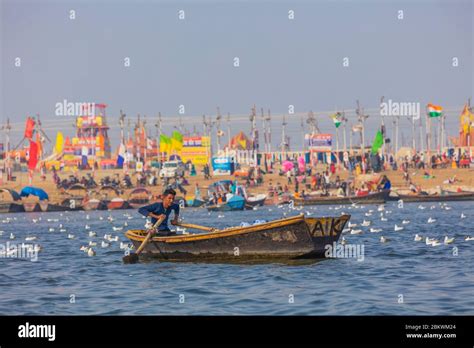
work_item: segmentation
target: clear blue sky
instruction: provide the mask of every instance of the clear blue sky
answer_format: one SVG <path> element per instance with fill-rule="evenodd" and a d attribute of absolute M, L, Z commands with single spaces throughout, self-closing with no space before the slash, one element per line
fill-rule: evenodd
<path fill-rule="evenodd" d="M 1 0 L 1 123 L 9 116 L 13 123 L 23 123 L 26 116 L 40 113 L 52 137 L 58 128 L 72 135 L 72 121 L 54 116 L 55 104 L 65 99 L 72 102 L 91 101 L 108 103 L 109 123 L 114 126 L 112 136 L 117 136 L 118 113 L 121 108 L 130 116 L 148 114 L 151 135 L 155 132 L 152 118 L 160 111 L 168 117 L 177 115 L 178 105 L 185 104 L 186 115 L 200 121 L 203 114 L 215 116 L 216 106 L 220 106 L 222 113 L 248 115 L 252 104 L 272 110 L 274 115 L 286 113 L 289 104 L 295 105 L 296 112 L 354 109 L 356 98 L 368 109 L 376 110 L 381 96 L 397 101 L 431 102 L 456 110 L 449 113 L 448 127 L 452 136 L 456 133 L 458 113 L 467 99 L 473 96 L 473 2 L 468 0 L 416 1 L 135 1 L 90 0 L 77 1 L 45 1 Z M 299 146 L 300 118 L 294 116 L 289 127 L 293 145 Z M 334 129 L 328 116 L 320 116 L 320 128 L 330 133 Z M 239 122 L 231 131 L 250 130 L 249 122 Z M 372 134 L 381 121 L 374 111 L 371 116 Z M 274 121 L 273 147 L 278 143 L 279 121 Z M 19 140 L 24 128 L 16 125 L 13 134 Z M 185 10 L 186 20 L 178 20 L 179 9 Z M 20 69 L 14 66 L 15 56 L 23 60 Z M 131 67 L 124 68 L 124 57 L 131 57 Z M 240 68 L 233 67 L 233 57 L 240 57 Z M 69 20 L 69 10 L 76 10 L 76 20 Z M 295 10 L 295 20 L 288 20 L 288 10 Z M 459 58 L 459 67 L 452 67 L 452 57 Z M 349 67 L 343 68 L 343 57 L 349 57 Z M 404 10 L 404 20 L 397 19 L 398 10 Z M 402 127 L 407 137 L 410 131 L 406 121 Z"/>

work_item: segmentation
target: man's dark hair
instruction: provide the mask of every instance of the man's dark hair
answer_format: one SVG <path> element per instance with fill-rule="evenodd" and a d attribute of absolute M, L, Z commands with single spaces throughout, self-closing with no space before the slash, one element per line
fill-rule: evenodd
<path fill-rule="evenodd" d="M 174 189 L 170 188 L 166 189 L 163 193 L 163 195 L 164 197 L 170 194 L 173 194 L 171 195 L 176 196 L 176 191 Z"/>

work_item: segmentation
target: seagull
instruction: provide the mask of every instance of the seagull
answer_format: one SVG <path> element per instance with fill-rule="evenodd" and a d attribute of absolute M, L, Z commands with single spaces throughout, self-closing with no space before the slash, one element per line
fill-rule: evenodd
<path fill-rule="evenodd" d="M 343 229 L 342 233 L 347 233 L 351 231 L 351 228 L 347 228 Z"/>
<path fill-rule="evenodd" d="M 381 232 L 382 230 L 383 229 L 370 228 L 370 232 L 375 233 Z"/>
<path fill-rule="evenodd" d="M 58 231 L 62 232 L 66 232 L 67 230 L 63 228 Z"/>
<path fill-rule="evenodd" d="M 372 223 L 369 221 L 363 220 L 363 223 L 361 223 L 361 226 L 366 227 L 370 225 Z"/>
<path fill-rule="evenodd" d="M 447 206 L 446 205 L 445 210 L 451 210 L 452 208 Z"/>
<path fill-rule="evenodd" d="M 113 230 L 116 231 L 120 231 L 124 228 L 122 227 L 115 227 L 114 225 Z"/>
<path fill-rule="evenodd" d="M 429 208 L 432 210 L 436 208 L 437 207 L 434 205 Z"/>
<path fill-rule="evenodd" d="M 442 244 L 437 240 L 434 240 L 433 242 L 432 240 L 431 246 L 438 246 Z"/>
<path fill-rule="evenodd" d="M 93 237 L 97 236 L 97 233 L 93 231 L 90 231 L 88 235 L 90 236 L 88 237 Z"/>
<path fill-rule="evenodd" d="M 416 234 L 414 238 L 414 241 L 421 241 L 423 239 L 422 236 L 421 236 L 417 234 Z"/>
<path fill-rule="evenodd" d="M 466 215 L 462 213 L 460 218 L 462 219 L 466 218 Z"/>
<path fill-rule="evenodd" d="M 91 248 L 90 247 L 87 253 L 89 257 L 95 256 L 96 254 L 96 252 Z"/>
<path fill-rule="evenodd" d="M 129 248 L 129 244 L 128 243 L 120 242 L 120 249 L 123 249 L 121 250 Z"/>
<path fill-rule="evenodd" d="M 384 217 L 380 217 L 382 218 L 379 220 L 384 221 L 388 221 L 388 219 Z"/>
<path fill-rule="evenodd" d="M 76 237 L 72 234 L 68 234 L 67 238 L 69 239 L 73 239 Z"/>
<path fill-rule="evenodd" d="M 32 219 L 32 220 L 33 223 L 37 223 L 38 221 L 38 219 Z"/>
<path fill-rule="evenodd" d="M 53 228 L 49 228 L 49 232 L 53 232 L 56 230 Z"/>
<path fill-rule="evenodd" d="M 83 245 L 83 246 L 80 247 L 80 250 L 86 252 L 88 251 L 88 247 Z"/>
<path fill-rule="evenodd" d="M 454 237 L 452 238 L 448 238 L 448 236 L 445 236 L 444 240 L 444 244 L 449 244 L 453 243 L 455 238 Z"/>
<path fill-rule="evenodd" d="M 431 245 L 434 241 L 435 243 L 436 239 L 432 239 L 428 237 L 426 237 L 425 240 L 426 245 Z"/>
<path fill-rule="evenodd" d="M 395 224 L 394 229 L 394 231 L 400 231 L 404 229 L 404 227 L 398 226 Z"/>
<path fill-rule="evenodd" d="M 384 211 L 385 210 L 385 206 L 384 205 L 380 205 L 377 210 L 380 211 Z"/>
<path fill-rule="evenodd" d="M 391 240 L 383 236 L 381 236 L 380 241 L 381 243 L 385 243 Z"/>
<path fill-rule="evenodd" d="M 357 225 L 357 224 L 354 223 L 354 224 L 350 222 L 348 224 L 349 229 L 350 228 L 358 226 Z"/>
<path fill-rule="evenodd" d="M 409 224 L 410 222 L 410 220 L 404 220 L 403 219 L 402 224 Z"/>
<path fill-rule="evenodd" d="M 25 241 L 33 241 L 37 239 L 37 237 L 35 236 L 29 236 L 31 237 L 27 237 L 26 236 Z"/>
<path fill-rule="evenodd" d="M 116 236 L 112 238 L 109 238 L 109 241 L 114 242 L 118 242 L 119 241 L 119 237 L 117 236 Z"/>
<path fill-rule="evenodd" d="M 101 215 L 99 218 L 99 220 L 103 220 L 104 219 Z"/>
<path fill-rule="evenodd" d="M 430 217 L 427 221 L 427 223 L 432 223 L 436 221 L 437 220 Z"/>
<path fill-rule="evenodd" d="M 104 234 L 103 238 L 107 240 L 111 238 L 112 235 L 110 234 Z"/>
<path fill-rule="evenodd" d="M 347 241 L 343 235 L 340 245 L 341 244 L 342 245 L 346 245 L 347 243 Z"/>
<path fill-rule="evenodd" d="M 85 226 L 86 231 L 87 230 L 91 229 L 90 228 L 90 227 L 87 223 Z"/>
<path fill-rule="evenodd" d="M 369 217 L 370 215 L 371 217 L 372 213 L 368 212 L 364 214 L 366 215 L 365 216 Z"/>
<path fill-rule="evenodd" d="M 222 215 L 218 215 L 218 218 L 224 218 L 226 216 Z"/>
<path fill-rule="evenodd" d="M 425 208 L 424 206 L 420 205 L 417 207 L 422 210 L 426 209 Z"/>
<path fill-rule="evenodd" d="M 126 227 L 128 227 L 128 223 L 125 221 L 123 226 Z"/>
<path fill-rule="evenodd" d="M 110 244 L 105 242 L 106 241 L 102 241 L 101 243 L 101 247 L 104 248 L 106 248 L 110 246 Z"/>
<path fill-rule="evenodd" d="M 89 221 L 90 217 L 87 213 L 86 218 L 87 221 L 88 219 Z"/>
<path fill-rule="evenodd" d="M 89 241 L 89 246 L 96 246 L 97 244 L 97 242 Z"/>
<path fill-rule="evenodd" d="M 353 235 L 357 234 L 361 234 L 362 232 L 362 230 L 360 229 L 356 230 L 352 229 L 354 230 L 351 230 L 350 234 L 354 234 Z"/>
<path fill-rule="evenodd" d="M 10 239 L 15 239 L 16 238 L 14 234 L 12 233 L 10 233 Z"/>
<path fill-rule="evenodd" d="M 465 241 L 473 241 L 474 239 L 474 237 L 468 236 L 466 236 L 465 239 Z"/>

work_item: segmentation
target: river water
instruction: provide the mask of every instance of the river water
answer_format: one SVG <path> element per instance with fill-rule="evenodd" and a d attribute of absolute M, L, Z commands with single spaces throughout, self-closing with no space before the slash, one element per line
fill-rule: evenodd
<path fill-rule="evenodd" d="M 474 204 L 469 202 L 427 203 L 407 203 L 401 208 L 394 202 L 385 204 L 385 211 L 378 211 L 378 206 L 368 205 L 360 207 L 345 206 L 305 207 L 300 211 L 284 207 L 261 207 L 254 211 L 216 213 L 208 213 L 205 209 L 185 208 L 182 213 L 186 220 L 198 224 L 219 227 L 231 226 L 260 219 L 270 220 L 306 212 L 314 216 L 328 216 L 351 213 L 351 223 L 356 223 L 363 233 L 355 235 L 345 232 L 344 237 L 350 245 L 363 246 L 363 254 L 357 258 L 338 258 L 309 262 L 287 264 L 277 263 L 255 264 L 179 263 L 151 261 L 128 265 L 122 263 L 123 250 L 119 248 L 119 242 L 111 242 L 111 247 L 101 248 L 101 241 L 106 233 L 127 241 L 123 234 L 127 228 L 142 228 L 145 220 L 133 210 L 114 211 L 12 214 L 0 215 L 0 245 L 23 242 L 40 244 L 42 248 L 36 260 L 0 257 L 0 315 L 96 315 L 128 315 L 132 314 L 153 315 L 374 315 L 382 314 L 403 315 L 474 314 L 474 241 L 465 241 L 465 236 L 473 236 Z M 90 257 L 79 249 L 90 241 L 97 241 L 96 256 Z M 427 246 L 425 240 L 414 242 L 415 234 L 440 239 L 441 246 Z M 452 244 L 443 244 L 444 235 L 456 238 Z M 111 226 L 123 226 L 126 221 L 129 226 L 120 231 L 113 231 Z M 363 220 L 372 221 L 369 227 L 359 227 Z M 402 231 L 394 232 L 394 224 L 405 227 Z M 38 240 L 25 242 L 26 236 L 36 236 Z M 97 231 L 97 237 L 89 237 L 89 231 Z M 379 242 L 382 235 L 390 240 L 385 243 Z M 370 228 L 383 229 L 377 233 L 370 233 Z M 380 221 L 381 212 L 388 221 Z M 432 223 L 426 223 L 430 217 L 437 220 Z M 409 224 L 402 224 L 402 220 L 410 220 Z M 75 239 L 68 239 L 68 234 L 73 234 Z M 9 239 L 12 232 L 16 239 Z M 461 219 L 461 212 L 467 217 Z"/>

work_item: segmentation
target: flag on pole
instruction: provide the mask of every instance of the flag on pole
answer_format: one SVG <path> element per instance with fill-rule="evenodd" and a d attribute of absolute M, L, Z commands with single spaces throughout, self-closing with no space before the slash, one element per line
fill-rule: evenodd
<path fill-rule="evenodd" d="M 376 154 L 383 144 L 383 136 L 381 131 L 377 131 L 377 133 L 373 142 L 373 143 L 371 151 L 372 154 Z"/>
<path fill-rule="evenodd" d="M 36 167 L 38 160 L 38 146 L 36 142 L 32 140 L 30 140 L 29 157 L 28 163 L 28 167 L 30 170 L 34 170 Z"/>
<path fill-rule="evenodd" d="M 171 151 L 181 152 L 182 151 L 183 143 L 183 136 L 180 132 L 176 131 L 174 131 L 172 132 L 171 143 Z"/>
<path fill-rule="evenodd" d="M 429 117 L 433 118 L 434 117 L 440 117 L 442 113 L 443 108 L 440 106 L 435 105 L 431 104 L 428 104 L 428 111 Z"/>
<path fill-rule="evenodd" d="M 33 118 L 29 117 L 28 117 L 26 121 L 24 136 L 24 138 L 29 139 L 31 139 L 32 138 L 35 125 L 35 122 Z"/>
<path fill-rule="evenodd" d="M 56 138 L 55 150 L 56 154 L 60 154 L 62 152 L 64 143 L 64 138 L 62 132 L 58 132 Z"/>
<path fill-rule="evenodd" d="M 153 143 L 151 139 L 147 138 L 147 150 L 152 150 L 153 148 Z"/>
<path fill-rule="evenodd" d="M 160 145 L 159 143 L 160 148 L 160 152 L 165 153 L 169 153 L 171 149 L 171 138 L 163 134 L 161 134 L 160 137 Z"/>
<path fill-rule="evenodd" d="M 338 127 L 340 126 L 342 122 L 340 117 L 341 115 L 340 113 L 336 113 L 331 116 L 331 117 L 333 121 L 336 128 L 340 128 Z"/>
<path fill-rule="evenodd" d="M 123 165 L 125 160 L 126 152 L 125 147 L 123 143 L 121 143 L 119 147 L 119 148 L 116 165 L 119 168 L 123 168 Z"/>

